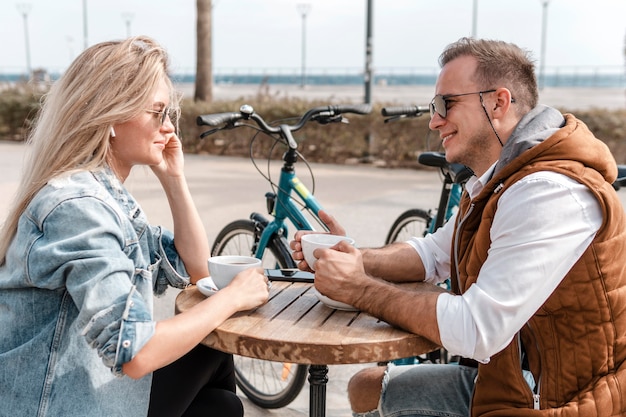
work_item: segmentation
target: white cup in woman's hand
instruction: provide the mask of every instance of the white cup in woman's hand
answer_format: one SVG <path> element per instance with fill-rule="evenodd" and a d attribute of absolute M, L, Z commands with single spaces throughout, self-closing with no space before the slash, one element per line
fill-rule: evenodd
<path fill-rule="evenodd" d="M 314 251 L 319 248 L 329 248 L 334 246 L 341 241 L 347 241 L 350 245 L 354 245 L 355 241 L 354 239 L 344 236 L 320 233 L 304 234 L 301 239 L 302 252 L 305 260 L 311 270 L 314 270 L 314 264 L 317 259 L 313 254 Z"/>
<path fill-rule="evenodd" d="M 255 257 L 249 256 L 224 255 L 222 256 L 213 256 L 208 259 L 208 264 L 210 275 L 218 289 L 222 289 L 230 284 L 230 283 L 239 272 L 251 268 L 261 267 L 261 260 Z"/>

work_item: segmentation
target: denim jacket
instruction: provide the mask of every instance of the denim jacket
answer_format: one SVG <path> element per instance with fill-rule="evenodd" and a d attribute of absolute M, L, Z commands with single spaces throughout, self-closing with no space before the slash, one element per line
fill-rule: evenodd
<path fill-rule="evenodd" d="M 175 250 L 172 233 L 149 225 L 144 212 L 108 167 L 98 171 L 80 171 L 55 178 L 39 191 L 20 218 L 17 233 L 8 250 L 5 263 L 0 269 L 0 416 L 126 416 L 146 416 L 150 393 L 151 375 L 136 381 L 122 374 L 122 365 L 131 360 L 154 334 L 153 294 L 162 294 L 169 285 L 183 289 L 189 282 L 186 271 Z"/>

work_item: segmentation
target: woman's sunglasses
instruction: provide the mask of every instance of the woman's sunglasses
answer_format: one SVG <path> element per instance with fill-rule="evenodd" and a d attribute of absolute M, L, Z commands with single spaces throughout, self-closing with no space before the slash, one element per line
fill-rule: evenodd
<path fill-rule="evenodd" d="M 180 109 L 176 108 L 166 107 L 162 110 L 152 110 L 146 109 L 146 112 L 152 113 L 159 118 L 160 126 L 164 124 L 167 117 L 169 117 L 173 125 L 177 127 L 177 122 L 180 115 Z"/>

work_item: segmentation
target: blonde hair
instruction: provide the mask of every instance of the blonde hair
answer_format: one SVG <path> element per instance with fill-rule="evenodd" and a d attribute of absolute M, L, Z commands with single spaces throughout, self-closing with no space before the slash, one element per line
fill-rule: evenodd
<path fill-rule="evenodd" d="M 34 128 L 28 138 L 29 155 L 14 202 L 3 227 L 0 231 L 0 265 L 4 264 L 7 250 L 17 231 L 19 218 L 34 197 L 49 180 L 61 174 L 73 171 L 98 169 L 106 165 L 112 125 L 130 120 L 145 110 L 146 102 L 150 100 L 162 79 L 170 86 L 171 104 L 177 100 L 168 72 L 168 56 L 165 50 L 150 38 L 141 36 L 124 40 L 99 43 L 82 52 L 44 98 L 41 110 Z"/>

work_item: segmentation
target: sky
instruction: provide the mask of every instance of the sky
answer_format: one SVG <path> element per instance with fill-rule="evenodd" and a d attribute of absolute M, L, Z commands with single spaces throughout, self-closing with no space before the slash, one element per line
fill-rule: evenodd
<path fill-rule="evenodd" d="M 366 0 L 213 0 L 213 64 L 215 73 L 245 73 L 260 70 L 298 71 L 302 65 L 302 27 L 306 28 L 304 61 L 308 72 L 359 73 L 365 66 L 366 22 Z M 16 0 L 12 2 L 3 0 L 0 15 L 0 73 L 26 71 L 26 32 L 29 39 L 31 68 L 47 68 L 50 72 L 62 72 L 84 48 L 85 40 L 88 44 L 140 34 L 151 36 L 167 48 L 170 54 L 173 72 L 194 74 L 195 70 L 195 0 Z M 530 50 L 538 65 L 541 57 L 543 0 L 373 0 L 372 46 L 373 67 L 376 72 L 438 69 L 437 58 L 446 45 L 472 33 L 473 7 L 476 2 L 476 37 L 506 40 Z M 626 33 L 626 0 L 548 0 L 544 68 L 609 67 L 615 72 L 623 68 Z M 24 30 L 24 19 L 18 5 L 28 5 L 27 31 Z M 307 3 L 309 9 L 304 20 L 297 5 Z M 83 3 L 87 4 L 87 36 L 84 31 Z M 129 26 L 124 15 L 131 15 Z"/>

